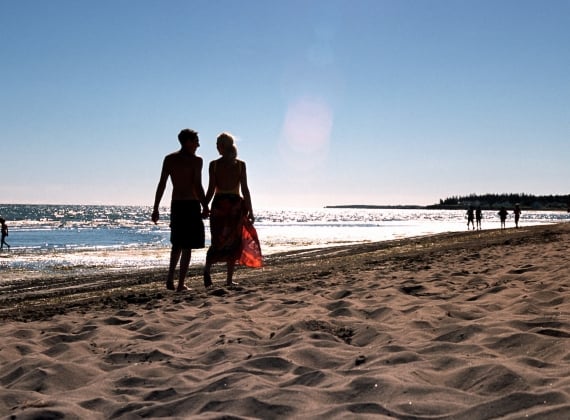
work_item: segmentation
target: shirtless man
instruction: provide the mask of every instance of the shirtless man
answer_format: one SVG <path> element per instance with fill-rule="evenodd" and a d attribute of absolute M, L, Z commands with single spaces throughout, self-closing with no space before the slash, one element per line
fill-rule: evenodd
<path fill-rule="evenodd" d="M 199 144 L 199 140 L 197 131 L 184 129 L 177 135 L 182 148 L 178 151 L 167 155 L 164 159 L 160 179 L 156 191 L 152 216 L 152 221 L 156 224 L 159 219 L 159 207 L 169 176 L 172 183 L 172 194 L 170 224 L 172 245 L 169 268 L 166 284 L 167 289 L 174 290 L 174 282 L 175 268 L 180 260 L 179 280 L 176 291 L 188 290 L 184 283 L 190 263 L 192 249 L 205 248 L 205 233 L 202 219 L 210 215 L 202 183 L 202 174 L 203 159 L 195 154 Z"/>

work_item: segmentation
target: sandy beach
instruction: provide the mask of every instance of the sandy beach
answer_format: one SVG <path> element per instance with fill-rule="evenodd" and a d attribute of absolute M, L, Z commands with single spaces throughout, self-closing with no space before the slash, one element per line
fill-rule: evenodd
<path fill-rule="evenodd" d="M 238 269 L 235 278 L 241 285 L 230 290 L 224 287 L 224 266 L 214 266 L 212 290 L 203 289 L 199 266 L 193 266 L 188 283 L 193 291 L 177 294 L 163 290 L 166 265 L 137 273 L 98 272 L 87 275 L 63 274 L 59 276 L 10 279 L 0 283 L 0 416 L 12 419 L 138 419 L 142 418 L 265 419 L 291 418 L 506 419 L 569 419 L 570 411 L 570 223 L 554 225 L 443 234 L 427 237 L 299 252 L 270 256 L 264 269 Z"/>

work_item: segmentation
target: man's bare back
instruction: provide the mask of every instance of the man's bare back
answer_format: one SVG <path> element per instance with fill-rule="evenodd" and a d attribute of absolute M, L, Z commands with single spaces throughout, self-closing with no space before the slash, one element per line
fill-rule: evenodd
<path fill-rule="evenodd" d="M 156 223 L 159 219 L 159 211 L 158 207 L 163 195 L 167 184 L 168 178 L 170 178 L 172 183 L 172 201 L 187 200 L 198 200 L 202 205 L 206 214 L 207 212 L 207 204 L 202 184 L 202 175 L 203 161 L 201 157 L 195 155 L 196 150 L 199 146 L 199 140 L 183 142 L 180 150 L 170 154 L 164 158 L 160 179 L 156 190 L 152 221 Z"/>
<path fill-rule="evenodd" d="M 199 194 L 196 191 L 197 179 L 201 187 L 201 174 L 203 163 L 202 158 L 194 155 L 189 155 L 182 150 L 173 153 L 165 157 L 164 164 L 164 169 L 170 177 L 173 185 L 172 196 L 172 200 L 200 200 Z"/>

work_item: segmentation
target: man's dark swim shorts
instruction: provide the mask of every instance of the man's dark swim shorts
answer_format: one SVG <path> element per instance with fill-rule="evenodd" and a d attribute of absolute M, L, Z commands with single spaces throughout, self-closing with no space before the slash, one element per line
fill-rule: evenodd
<path fill-rule="evenodd" d="M 181 201 L 172 201 L 171 206 L 170 224 L 171 230 L 171 235 L 170 239 L 173 246 L 184 249 L 196 249 L 205 247 L 205 230 L 201 212 L 201 207 L 199 201 L 195 200 L 185 200 Z"/>

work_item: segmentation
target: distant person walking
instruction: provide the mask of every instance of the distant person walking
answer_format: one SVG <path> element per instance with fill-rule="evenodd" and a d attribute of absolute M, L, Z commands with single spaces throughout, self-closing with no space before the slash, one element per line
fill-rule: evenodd
<path fill-rule="evenodd" d="M 475 211 L 475 215 L 476 223 L 477 230 L 481 230 L 482 212 L 481 206 L 478 206 Z"/>
<path fill-rule="evenodd" d="M 519 223 L 521 212 L 520 205 L 518 204 L 516 204 L 513 213 L 514 213 L 515 223 L 515 227 L 517 228 L 519 227 Z"/>
<path fill-rule="evenodd" d="M 213 197 L 210 215 L 211 245 L 207 252 L 204 274 L 204 284 L 206 288 L 212 286 L 211 275 L 211 266 L 217 262 L 226 262 L 227 269 L 226 286 L 234 286 L 233 275 L 236 261 L 251 266 L 261 266 L 261 253 L 256 233 L 253 228 L 254 216 L 247 178 L 246 163 L 237 158 L 237 150 L 232 134 L 222 133 L 217 138 L 216 146 L 221 157 L 209 163 L 209 181 L 205 199 L 209 203 Z M 252 248 L 244 250 L 243 241 L 243 234 L 250 234 Z M 242 261 L 244 251 L 249 252 L 247 259 Z"/>
<path fill-rule="evenodd" d="M 1 230 L 1 236 L 0 249 L 4 249 L 3 248 L 5 244 L 10 250 L 10 245 L 6 242 L 6 238 L 9 234 L 8 231 L 8 227 L 5 220 L 6 219 L 0 218 Z"/>
<path fill-rule="evenodd" d="M 505 207 L 501 207 L 499 213 L 498 211 L 499 218 L 500 216 L 501 229 L 505 229 L 506 227 L 506 220 L 508 213 Z"/>
<path fill-rule="evenodd" d="M 472 206 L 469 206 L 467 212 L 467 226 L 469 231 L 470 224 L 473 228 L 473 230 L 475 230 L 474 217 L 474 210 Z"/>
<path fill-rule="evenodd" d="M 185 278 L 190 264 L 191 250 L 205 247 L 205 230 L 202 218 L 207 216 L 209 212 L 202 183 L 203 159 L 195 154 L 199 144 L 199 137 L 196 131 L 189 129 L 182 129 L 178 136 L 181 147 L 179 151 L 167 155 L 164 159 L 159 182 L 156 191 L 152 216 L 152 221 L 156 224 L 159 219 L 159 206 L 169 177 L 172 183 L 172 195 L 170 220 L 171 234 L 170 239 L 172 244 L 169 268 L 165 287 L 170 290 L 174 290 L 174 278 L 176 266 L 180 260 L 179 280 L 176 288 L 178 292 L 189 289 L 185 284 Z"/>

